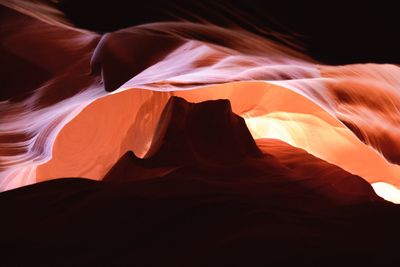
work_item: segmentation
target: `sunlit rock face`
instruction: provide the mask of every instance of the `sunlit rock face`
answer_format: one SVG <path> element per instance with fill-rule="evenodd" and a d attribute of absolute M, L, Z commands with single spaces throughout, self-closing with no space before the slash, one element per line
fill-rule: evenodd
<path fill-rule="evenodd" d="M 134 151 L 139 158 L 145 156 L 157 132 L 155 127 L 163 108 L 171 96 L 178 96 L 192 102 L 220 99 L 229 100 L 235 113 L 243 117 L 253 137 L 278 139 L 363 178 L 372 184 L 377 183 L 399 187 L 400 111 L 399 81 L 400 71 L 398 66 L 372 64 L 337 66 L 320 65 L 301 54 L 274 42 L 244 31 L 186 22 L 156 23 L 137 26 L 101 35 L 75 28 L 55 19 L 50 8 L 47 13 L 34 7 L 6 1 L 2 10 L 5 15 L 1 26 L 2 56 L 7 66 L 2 80 L 0 128 L 0 186 L 3 191 L 40 181 L 64 177 L 83 177 L 100 180 L 126 151 Z M 381 185 L 378 194 L 392 201 L 399 198 L 393 189 L 387 194 Z"/>

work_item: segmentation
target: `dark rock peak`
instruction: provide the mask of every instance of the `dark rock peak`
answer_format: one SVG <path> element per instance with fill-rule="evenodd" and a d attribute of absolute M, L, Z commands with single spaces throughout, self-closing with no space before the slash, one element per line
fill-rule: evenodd
<path fill-rule="evenodd" d="M 104 180 L 111 180 L 118 176 L 118 180 L 127 175 L 131 175 L 149 177 L 153 174 L 171 170 L 181 166 L 193 166 L 199 169 L 215 169 L 237 165 L 248 157 L 259 158 L 263 156 L 255 143 L 242 118 L 233 113 L 228 100 L 221 100 L 207 101 L 200 103 L 190 103 L 180 97 L 171 97 L 163 111 L 156 129 L 152 145 L 144 159 L 139 159 L 132 151 L 125 153 L 104 178 Z"/>

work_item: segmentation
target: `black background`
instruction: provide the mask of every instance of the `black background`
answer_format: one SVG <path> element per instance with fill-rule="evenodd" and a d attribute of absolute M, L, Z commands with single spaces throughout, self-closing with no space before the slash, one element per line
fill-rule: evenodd
<path fill-rule="evenodd" d="M 129 26 L 150 22 L 174 20 L 181 18 L 191 20 L 201 17 L 214 23 L 225 25 L 234 22 L 248 29 L 254 29 L 254 26 L 271 29 L 286 34 L 292 35 L 304 48 L 309 55 L 323 63 L 334 64 L 341 64 L 363 62 L 392 63 L 400 63 L 399 16 L 395 1 L 391 4 L 380 1 L 366 1 L 357 3 L 352 1 L 340 2 L 333 2 L 325 1 L 313 2 L 278 0 L 273 1 L 259 0 L 225 1 L 212 0 L 194 1 L 172 0 L 168 1 L 154 0 L 131 1 L 125 0 L 96 1 L 86 0 L 62 0 L 57 5 L 76 26 L 100 32 L 106 32 Z"/>

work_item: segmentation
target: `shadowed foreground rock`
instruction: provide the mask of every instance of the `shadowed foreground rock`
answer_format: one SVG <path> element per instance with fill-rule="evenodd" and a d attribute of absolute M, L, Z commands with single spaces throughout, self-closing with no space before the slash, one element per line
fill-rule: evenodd
<path fill-rule="evenodd" d="M 277 140 L 258 140 L 256 144 L 248 131 L 242 118 L 232 113 L 229 102 L 225 100 L 207 101 L 196 105 L 179 98 L 171 98 L 161 116 L 151 148 L 144 159 L 137 158 L 133 152 L 126 153 L 100 182 L 79 178 L 58 179 L 0 193 L 2 266 L 276 266 L 398 266 L 397 247 L 392 245 L 399 241 L 400 207 L 385 201 L 376 195 L 369 184 L 361 178 Z"/>

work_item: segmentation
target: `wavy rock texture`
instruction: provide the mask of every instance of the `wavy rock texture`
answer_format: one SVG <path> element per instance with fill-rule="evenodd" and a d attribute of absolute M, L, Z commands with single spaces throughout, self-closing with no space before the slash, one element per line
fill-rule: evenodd
<path fill-rule="evenodd" d="M 72 265 L 79 261 L 84 265 L 121 265 L 135 262 L 140 265 L 204 266 L 267 265 L 291 266 L 296 263 L 307 265 L 338 265 L 344 261 L 351 265 L 396 266 L 396 250 L 388 243 L 398 241 L 399 209 L 395 203 L 400 203 L 400 126 L 400 68 L 390 64 L 359 64 L 340 66 L 323 65 L 284 45 L 241 29 L 224 28 L 206 23 L 178 22 L 149 23 L 101 35 L 69 25 L 58 11 L 41 2 L 1 1 L 0 50 L 2 62 L 0 101 L 0 191 L 0 211 L 4 218 L 0 224 L 4 232 L 0 244 L 7 256 L 5 262 L 17 265 L 25 264 Z"/>
<path fill-rule="evenodd" d="M 400 138 L 400 68 L 390 64 L 360 64 L 340 66 L 323 65 L 277 41 L 236 28 L 221 27 L 207 23 L 167 22 L 140 25 L 102 34 L 80 29 L 68 23 L 61 13 L 42 1 L 1 0 L 0 55 L 2 62 L 0 82 L 0 215 L 2 266 L 253 266 L 400 266 L 396 244 L 399 239 L 400 209 L 396 203 L 400 203 Z"/>

